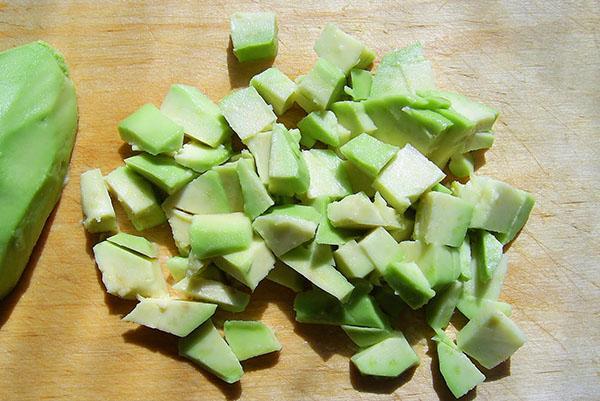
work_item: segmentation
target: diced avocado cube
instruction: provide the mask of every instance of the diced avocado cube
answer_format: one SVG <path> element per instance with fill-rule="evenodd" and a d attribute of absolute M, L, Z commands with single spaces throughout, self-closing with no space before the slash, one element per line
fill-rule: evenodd
<path fill-rule="evenodd" d="M 276 262 L 275 267 L 271 270 L 267 276 L 268 280 L 272 281 L 288 288 L 295 292 L 299 292 L 304 290 L 306 282 L 304 278 L 298 273 L 293 269 L 279 262 Z"/>
<path fill-rule="evenodd" d="M 487 369 L 492 369 L 507 359 L 523 345 L 526 339 L 525 335 L 517 325 L 502 313 L 494 309 L 488 309 L 483 311 L 468 323 L 457 333 L 457 344 L 460 349 L 476 360 Z"/>
<path fill-rule="evenodd" d="M 230 137 L 232 132 L 220 111 L 219 107 L 198 89 L 189 85 L 178 84 L 172 85 L 161 106 L 160 111 L 176 123 L 183 127 L 185 134 L 194 139 L 211 147 L 215 147 L 227 141 Z"/>
<path fill-rule="evenodd" d="M 197 172 L 202 173 L 209 170 L 213 167 L 221 164 L 227 161 L 230 157 L 232 153 L 231 148 L 229 144 L 220 144 L 213 148 L 196 141 L 191 141 L 183 145 L 183 146 L 174 156 L 175 161 L 180 165 L 187 167 Z"/>
<path fill-rule="evenodd" d="M 219 178 L 229 205 L 229 211 L 234 212 L 244 212 L 244 207 L 243 196 L 238 174 L 237 173 L 237 165 L 238 161 L 234 161 L 219 166 L 215 166 L 212 170 L 217 173 Z"/>
<path fill-rule="evenodd" d="M 205 214 L 228 213 L 230 210 L 226 193 L 218 173 L 214 171 L 208 171 L 197 178 L 188 184 L 179 191 L 167 198 L 163 203 L 163 208 L 166 210 L 170 208 L 176 208 L 192 214 Z"/>
<path fill-rule="evenodd" d="M 177 282 L 184 278 L 186 274 L 188 267 L 188 258 L 183 257 L 179 256 L 174 256 L 167 259 L 166 265 L 174 281 Z"/>
<path fill-rule="evenodd" d="M 473 245 L 472 250 L 478 266 L 478 276 L 479 280 L 486 282 L 491 279 L 495 270 L 501 261 L 503 254 L 503 245 L 497 240 L 495 236 L 488 232 L 483 230 L 477 230 L 472 234 Z"/>
<path fill-rule="evenodd" d="M 525 225 L 534 206 L 535 201 L 531 194 L 526 193 L 525 198 L 514 219 L 512 223 L 506 232 L 502 233 L 497 233 L 496 236 L 502 244 L 506 244 L 512 241 Z"/>
<path fill-rule="evenodd" d="M 350 71 L 350 78 L 352 87 L 350 88 L 346 86 L 344 89 L 347 94 L 352 97 L 353 101 L 358 101 L 367 99 L 370 95 L 373 77 L 369 71 L 355 68 Z"/>
<path fill-rule="evenodd" d="M 269 178 L 269 161 L 271 149 L 272 134 L 271 130 L 266 132 L 260 132 L 246 140 L 246 144 L 254 158 L 258 174 L 261 180 L 264 184 L 268 184 Z"/>
<path fill-rule="evenodd" d="M 240 251 L 217 258 L 215 262 L 221 269 L 254 291 L 258 285 L 269 273 L 274 267 L 276 259 L 267 247 L 262 239 L 255 237 L 248 249 Z"/>
<path fill-rule="evenodd" d="M 314 238 L 318 223 L 302 218 L 286 215 L 282 215 L 270 213 L 259 217 L 254 220 L 253 225 L 254 230 L 264 239 L 268 247 L 278 257 L 286 253 L 304 243 Z"/>
<path fill-rule="evenodd" d="M 435 294 L 430 285 L 427 279 L 417 265 L 413 262 L 403 263 L 405 262 L 392 262 L 387 268 L 384 274 L 384 278 L 397 295 L 413 309 L 418 309 L 427 303 Z"/>
<path fill-rule="evenodd" d="M 336 116 L 331 110 L 327 110 L 323 111 L 314 111 L 309 114 L 298 122 L 298 126 L 303 136 L 311 137 L 325 144 L 335 147 L 339 146 L 346 141 L 350 134 L 348 130 L 339 124 Z"/>
<path fill-rule="evenodd" d="M 253 233 L 250 219 L 240 212 L 227 214 L 215 214 L 195 215 L 192 219 L 192 223 L 190 229 L 190 238 L 192 250 L 197 257 L 203 258 L 223 255 L 245 249 L 251 245 Z"/>
<path fill-rule="evenodd" d="M 458 279 L 461 273 L 460 258 L 458 249 L 436 244 L 423 244 L 422 252 L 419 258 L 416 262 L 434 290 L 438 290 Z"/>
<path fill-rule="evenodd" d="M 433 191 L 451 195 L 452 193 L 452 191 L 441 183 L 438 183 L 431 188 L 431 191 Z"/>
<path fill-rule="evenodd" d="M 426 248 L 424 243 L 418 240 L 414 241 L 410 241 L 406 240 L 399 243 L 398 246 L 399 251 L 398 254 L 401 255 L 403 261 L 410 262 L 416 262 L 422 257 L 424 253 Z"/>
<path fill-rule="evenodd" d="M 144 256 L 151 258 L 156 258 L 158 255 L 158 248 L 156 244 L 154 244 L 143 237 L 133 235 L 121 232 L 107 238 L 108 241 L 128 249 L 136 252 Z"/>
<path fill-rule="evenodd" d="M 407 145 L 396 153 L 396 156 L 383 169 L 374 181 L 373 186 L 379 191 L 386 201 L 400 212 L 402 212 L 423 193 L 439 182 L 445 177 L 444 173 L 411 145 Z"/>
<path fill-rule="evenodd" d="M 375 269 L 375 267 L 364 251 L 355 240 L 352 240 L 341 246 L 334 252 L 334 256 L 337 268 L 348 278 L 365 278 L 369 273 Z"/>
<path fill-rule="evenodd" d="M 456 398 L 460 398 L 472 389 L 485 380 L 485 377 L 469 359 L 466 355 L 459 350 L 456 346 L 452 346 L 440 341 L 437 345 L 437 351 L 440 371 L 449 389 Z"/>
<path fill-rule="evenodd" d="M 343 91 L 343 87 L 345 83 L 345 75 L 334 65 L 322 58 L 319 58 L 315 65 L 308 74 L 296 80 L 298 86 L 296 102 L 307 112 L 318 111 L 322 111 L 328 108 L 331 104 L 339 99 Z"/>
<path fill-rule="evenodd" d="M 114 232 L 118 230 L 115 212 L 103 177 L 99 169 L 92 169 L 81 174 L 80 182 L 81 198 L 81 203 L 84 216 L 83 224 L 87 231 L 92 233 L 105 232 Z"/>
<path fill-rule="evenodd" d="M 457 304 L 462 291 L 462 283 L 458 281 L 455 281 L 442 290 L 438 292 L 434 298 L 426 305 L 426 319 L 429 326 L 433 328 L 445 329 L 449 323 Z"/>
<path fill-rule="evenodd" d="M 367 327 L 354 326 L 350 325 L 342 325 L 341 327 L 354 343 L 360 347 L 368 347 L 372 345 L 376 344 L 392 336 L 394 334 L 387 329 Z"/>
<path fill-rule="evenodd" d="M 354 164 L 348 161 L 345 161 L 344 166 L 346 170 L 353 192 L 364 192 L 368 196 L 374 196 L 376 191 L 372 186 L 373 181 L 373 177 L 369 176 L 361 170 Z"/>
<path fill-rule="evenodd" d="M 433 148 L 428 155 L 432 162 L 442 168 L 446 165 L 449 159 L 454 155 L 463 153 L 464 144 L 467 138 L 473 134 L 475 127 L 475 123 L 452 109 L 442 109 L 436 108 L 434 111 L 452 122 L 452 126 L 445 131 L 435 137 Z"/>
<path fill-rule="evenodd" d="M 125 210 L 128 217 L 136 229 L 140 231 L 159 225 L 166 221 L 165 215 L 158 203 L 155 195 L 150 184 L 128 167 L 124 166 L 114 170 L 104 178 L 110 190 L 115 194 Z"/>
<path fill-rule="evenodd" d="M 231 38 L 233 46 L 233 51 L 239 62 L 244 62 L 265 59 L 273 59 L 277 55 L 278 45 L 278 28 L 276 16 L 273 12 L 237 12 L 232 15 L 230 20 Z"/>
<path fill-rule="evenodd" d="M 490 280 L 485 281 L 480 277 L 481 271 L 475 258 L 472 258 L 471 265 L 471 273 L 472 279 L 464 283 L 463 292 L 462 296 L 471 295 L 477 298 L 495 301 L 499 298 L 504 279 L 508 269 L 508 255 L 503 255 L 495 270 L 493 271 Z"/>
<path fill-rule="evenodd" d="M 348 176 L 342 160 L 331 150 L 320 149 L 302 150 L 302 156 L 307 166 L 309 174 L 309 186 L 305 196 L 309 199 L 313 199 L 326 197 L 333 199 L 338 199 L 351 194 L 352 190 Z"/>
<path fill-rule="evenodd" d="M 295 100 L 296 84 L 282 72 L 276 68 L 272 67 L 253 77 L 250 81 L 250 85 L 253 86 L 268 104 L 272 105 L 274 110 L 277 115 L 281 115 L 291 108 Z"/>
<path fill-rule="evenodd" d="M 107 241 L 103 241 L 95 245 L 93 248 L 95 259 L 99 269 L 102 273 L 102 280 L 108 293 L 126 299 L 135 299 L 137 295 L 148 297 L 163 297 L 168 295 L 167 290 L 166 283 L 159 264 L 157 260 L 147 258 Z"/>
<path fill-rule="evenodd" d="M 448 166 L 451 173 L 455 176 L 461 178 L 466 177 L 470 177 L 474 173 L 475 169 L 475 162 L 473 156 L 469 153 L 456 153 L 451 157 L 450 162 Z"/>
<path fill-rule="evenodd" d="M 317 244 L 313 242 L 307 246 L 300 246 L 282 256 L 280 260 L 303 276 L 316 286 L 343 302 L 347 300 L 352 292 L 354 287 L 342 274 L 333 267 L 334 263 L 330 246 Z"/>
<path fill-rule="evenodd" d="M 491 148 L 494 142 L 494 136 L 493 132 L 487 131 L 489 132 L 476 132 L 466 140 L 464 145 L 463 152 L 469 152 L 477 150 L 486 149 Z"/>
<path fill-rule="evenodd" d="M 297 204 L 288 204 L 284 205 L 281 205 L 273 208 L 270 213 L 276 215 L 281 215 L 303 219 L 314 222 L 317 225 L 320 221 L 321 217 L 318 211 L 314 208 L 310 206 L 303 205 Z"/>
<path fill-rule="evenodd" d="M 331 201 L 327 198 L 321 197 L 315 199 L 310 203 L 321 215 L 320 222 L 315 235 L 315 242 L 319 244 L 334 245 L 342 245 L 351 240 L 355 235 L 355 233 L 351 231 L 334 227 L 329 220 L 327 216 L 327 208 Z"/>
<path fill-rule="evenodd" d="M 277 124 L 273 127 L 269 163 L 269 171 L 268 188 L 270 193 L 274 194 L 290 196 L 305 193 L 308 189 L 310 179 L 308 169 L 300 151 L 299 144 L 292 137 L 286 128 L 282 124 Z"/>
<path fill-rule="evenodd" d="M 192 215 L 176 209 L 166 209 L 165 211 L 177 249 L 179 250 L 180 254 L 185 256 L 189 254 L 191 245 L 190 241 L 189 232 L 192 220 Z"/>
<path fill-rule="evenodd" d="M 351 361 L 363 375 L 386 377 L 397 377 L 408 369 L 419 364 L 420 360 L 405 338 L 401 333 L 397 332 L 392 336 L 353 355 Z"/>
<path fill-rule="evenodd" d="M 471 271 L 471 262 L 472 258 L 470 242 L 468 234 L 463 240 L 463 241 L 459 248 L 459 253 L 460 273 L 459 280 L 464 282 L 470 280 L 472 276 Z"/>
<path fill-rule="evenodd" d="M 219 106 L 225 118 L 231 127 L 242 141 L 259 132 L 269 130 L 276 120 L 276 116 L 273 112 L 272 107 L 265 102 L 253 86 L 247 88 L 239 89 L 232 92 L 220 101 Z"/>
<path fill-rule="evenodd" d="M 474 128 L 475 132 L 486 131 L 490 131 L 498 116 L 498 112 L 490 107 L 478 102 L 472 100 L 462 95 L 450 92 L 434 90 L 428 90 L 423 94 L 431 95 L 447 99 L 451 102 L 451 110 L 455 111 L 474 122 L 475 126 Z"/>
<path fill-rule="evenodd" d="M 434 191 L 430 191 L 423 196 L 418 203 L 414 231 L 414 237 L 427 243 L 434 244 L 446 245 L 454 247 L 458 247 L 463 243 L 473 212 L 473 206 L 469 203 L 461 199 L 451 195 Z"/>
<path fill-rule="evenodd" d="M 218 305 L 212 304 L 165 298 L 141 298 L 140 301 L 132 311 L 122 319 L 122 320 L 140 324 L 148 327 L 153 328 L 182 337 L 186 336 L 212 316 Z"/>
<path fill-rule="evenodd" d="M 374 197 L 373 203 L 381 216 L 383 221 L 383 227 L 389 230 L 397 241 L 401 241 L 410 238 L 413 232 L 414 221 L 399 213 L 394 209 L 388 205 L 384 198 L 377 192 Z"/>
<path fill-rule="evenodd" d="M 368 229 L 384 225 L 384 221 L 379 213 L 378 209 L 363 192 L 347 196 L 339 201 L 330 203 L 327 208 L 327 215 L 331 223 L 335 227 L 358 229 Z"/>
<path fill-rule="evenodd" d="M 270 207 L 275 203 L 271 198 L 264 185 L 255 171 L 253 163 L 247 159 L 240 159 L 237 163 L 237 169 L 244 201 L 244 212 L 252 219 L 254 219 L 265 212 Z"/>
<path fill-rule="evenodd" d="M 363 133 L 370 133 L 376 130 L 377 128 L 365 110 L 364 103 L 360 102 L 346 101 L 332 103 L 331 108 L 335 114 L 339 123 L 350 132 L 350 137 L 355 137 Z"/>
<path fill-rule="evenodd" d="M 365 173 L 372 177 L 376 177 L 387 164 L 398 152 L 398 148 L 380 141 L 365 133 L 353 139 L 340 148 L 340 152 L 349 160 Z"/>
<path fill-rule="evenodd" d="M 228 383 L 234 383 L 240 380 L 244 372 L 237 358 L 229 346 L 221 336 L 210 320 L 209 320 L 185 338 L 180 339 L 178 345 L 179 355 L 191 360 L 196 363 L 205 368 L 218 377 Z"/>
<path fill-rule="evenodd" d="M 141 149 L 153 155 L 175 152 L 181 148 L 183 141 L 184 132 L 182 127 L 171 120 L 152 104 L 146 104 L 135 112 L 120 122 L 118 128 L 121 138 L 128 143 L 137 145 Z"/>
<path fill-rule="evenodd" d="M 363 66 L 368 66 L 374 60 L 374 53 L 368 49 L 359 41 L 338 28 L 335 24 L 328 23 L 323 30 L 314 45 L 314 49 L 318 56 L 326 60 L 340 69 L 346 75 L 354 67 L 358 65 Z"/>
<path fill-rule="evenodd" d="M 281 350 L 282 346 L 277 339 L 271 328 L 258 321 L 229 320 L 224 323 L 224 332 L 225 338 L 238 360 L 243 361 L 258 356 Z"/>
<path fill-rule="evenodd" d="M 193 299 L 216 304 L 224 310 L 232 312 L 241 312 L 245 309 L 249 302 L 250 298 L 249 294 L 238 290 L 232 287 L 226 285 L 221 282 L 203 277 L 200 273 L 190 277 L 186 277 L 173 286 L 175 290 L 183 293 Z"/>
<path fill-rule="evenodd" d="M 463 315 L 468 319 L 474 319 L 483 309 L 495 309 L 510 317 L 512 313 L 512 306 L 507 303 L 484 298 L 477 298 L 471 295 L 462 294 L 460 297 L 456 306 Z"/>
<path fill-rule="evenodd" d="M 399 251 L 398 244 L 384 228 L 379 227 L 363 238 L 359 243 L 362 249 L 367 255 L 375 267 L 378 273 L 382 275 L 384 274 L 388 266 L 397 255 Z"/>
<path fill-rule="evenodd" d="M 180 189 L 194 179 L 196 175 L 190 170 L 177 163 L 173 158 L 163 155 L 158 155 L 154 156 L 149 154 L 142 153 L 128 158 L 124 160 L 126 165 L 134 171 L 142 176 L 169 194 L 172 194 Z"/>

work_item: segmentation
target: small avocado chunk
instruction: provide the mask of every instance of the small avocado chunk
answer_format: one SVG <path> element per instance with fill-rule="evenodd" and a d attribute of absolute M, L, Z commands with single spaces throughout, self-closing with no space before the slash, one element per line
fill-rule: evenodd
<path fill-rule="evenodd" d="M 184 134 L 183 127 L 173 121 L 165 115 L 155 106 L 151 104 L 145 104 L 132 114 L 119 123 L 118 129 L 122 139 L 130 144 L 134 144 L 142 150 L 154 155 L 174 152 L 180 149 L 183 143 L 183 138 Z"/>
<path fill-rule="evenodd" d="M 261 180 L 264 184 L 268 184 L 269 178 L 269 161 L 271 149 L 272 134 L 271 130 L 266 132 L 261 132 L 254 135 L 247 139 L 245 143 L 254 158 L 256 166 L 256 169 Z"/>
<path fill-rule="evenodd" d="M 252 219 L 254 219 L 262 214 L 270 207 L 274 204 L 274 202 L 254 169 L 254 165 L 249 159 L 240 159 L 237 163 L 237 170 L 244 201 L 244 212 Z"/>
<path fill-rule="evenodd" d="M 497 111 L 488 106 L 470 99 L 465 96 L 451 92 L 432 90 L 426 90 L 422 95 L 436 96 L 437 97 L 444 98 L 450 101 L 452 110 L 462 115 L 468 119 L 474 122 L 474 132 L 487 131 L 491 129 L 499 114 Z"/>
<path fill-rule="evenodd" d="M 349 139 L 350 133 L 346 128 L 339 124 L 335 113 L 329 110 L 323 111 L 314 111 L 309 113 L 308 115 L 298 122 L 298 127 L 302 135 L 312 138 L 315 140 L 334 147 L 338 147 Z"/>
<path fill-rule="evenodd" d="M 176 84 L 171 86 L 159 110 L 176 123 L 183 127 L 185 134 L 194 139 L 211 147 L 215 148 L 229 139 L 232 133 L 218 106 L 197 88 L 188 85 Z"/>
<path fill-rule="evenodd" d="M 388 206 L 388 205 L 384 198 L 377 192 L 374 195 L 373 205 L 374 204 L 382 218 L 383 222 L 383 227 L 394 233 L 393 237 L 397 240 L 409 239 L 412 234 L 414 226 L 414 221 L 399 213 L 393 208 Z"/>
<path fill-rule="evenodd" d="M 237 172 L 237 165 L 238 161 L 232 161 L 212 168 L 212 172 L 216 172 L 227 201 L 226 207 L 222 208 L 232 212 L 243 212 L 244 210 L 243 196 Z"/>
<path fill-rule="evenodd" d="M 460 349 L 476 360 L 487 369 L 491 369 L 506 360 L 524 344 L 526 339 L 525 335 L 518 326 L 503 313 L 495 309 L 484 309 L 457 333 L 457 344 Z"/>
<path fill-rule="evenodd" d="M 503 245 L 496 238 L 493 234 L 483 230 L 477 230 L 472 234 L 473 242 L 473 254 L 477 263 L 479 275 L 478 276 L 479 280 L 486 282 L 492 278 L 494 270 L 496 269 L 502 258 L 503 254 Z"/>
<path fill-rule="evenodd" d="M 289 131 L 282 124 L 276 124 L 273 128 L 271 140 L 271 145 L 269 159 L 269 171 L 268 188 L 270 193 L 278 195 L 291 196 L 304 193 L 308 190 L 310 178 L 308 168 L 300 150 L 298 142 L 291 136 Z"/>
<path fill-rule="evenodd" d="M 414 310 L 418 309 L 427 303 L 430 299 L 434 297 L 435 293 L 432 289 L 427 279 L 417 265 L 413 262 L 392 262 L 387 268 L 384 275 L 385 280 L 400 298 L 410 306 Z"/>
<path fill-rule="evenodd" d="M 273 252 L 278 257 L 286 253 L 304 243 L 314 238 L 318 223 L 301 217 L 282 214 L 276 214 L 271 213 L 257 217 L 252 225 L 254 229 L 265 241 L 267 245 Z"/>
<path fill-rule="evenodd" d="M 215 171 L 208 171 L 192 181 L 179 191 L 170 196 L 164 201 L 162 206 L 165 210 L 175 208 L 193 214 L 208 214 L 227 213 L 230 211 L 228 199 L 219 174 Z"/>
<path fill-rule="evenodd" d="M 357 346 L 362 347 L 368 347 L 375 344 L 380 342 L 392 336 L 393 334 L 390 330 L 386 329 L 369 327 L 365 327 L 348 325 L 342 325 L 341 327 L 348 336 Z"/>
<path fill-rule="evenodd" d="M 463 282 L 471 280 L 472 276 L 471 269 L 472 255 L 470 243 L 470 238 L 467 234 L 459 248 L 459 256 L 460 270 L 460 274 L 458 279 Z"/>
<path fill-rule="evenodd" d="M 351 361 L 363 375 L 377 376 L 382 377 L 397 377 L 408 369 L 419 364 L 420 360 L 405 338 L 400 332 L 396 332 L 394 335 L 359 352 L 351 357 Z"/>
<path fill-rule="evenodd" d="M 250 246 L 253 234 L 252 227 L 250 219 L 240 212 L 227 214 L 195 215 L 192 219 L 192 223 L 190 229 L 190 238 L 192 250 L 197 257 L 202 258 L 218 256 L 242 250 Z"/>
<path fill-rule="evenodd" d="M 208 146 L 193 140 L 184 145 L 174 156 L 175 161 L 180 165 L 191 169 L 197 172 L 202 173 L 209 170 L 213 167 L 221 164 L 228 160 L 232 154 L 231 147 L 228 143 L 224 144 L 220 144 L 215 147 Z"/>
<path fill-rule="evenodd" d="M 158 155 L 154 156 L 149 154 L 142 153 L 128 158 L 124 160 L 126 165 L 134 171 L 142 176 L 157 186 L 168 194 L 172 194 L 180 189 L 194 179 L 197 176 L 190 170 L 177 163 L 173 158 L 163 155 Z"/>
<path fill-rule="evenodd" d="M 186 256 L 190 253 L 191 245 L 189 236 L 189 232 L 193 215 L 176 209 L 166 209 L 165 211 L 172 233 L 173 238 L 180 255 Z"/>
<path fill-rule="evenodd" d="M 321 218 L 315 236 L 315 240 L 318 244 L 335 245 L 342 245 L 349 241 L 357 235 L 352 231 L 334 227 L 329 220 L 327 216 L 327 208 L 331 201 L 328 197 L 320 197 L 309 202 L 311 206 L 321 214 Z"/>
<path fill-rule="evenodd" d="M 362 68 L 371 64 L 376 54 L 359 41 L 339 28 L 334 24 L 328 23 L 323 30 L 314 45 L 314 49 L 318 56 L 326 60 L 340 69 L 344 74 L 348 74 L 352 68 L 358 66 Z"/>
<path fill-rule="evenodd" d="M 448 343 L 437 338 L 437 336 L 433 339 L 437 341 L 437 351 L 440 371 L 449 389 L 456 398 L 460 398 L 472 389 L 485 380 L 485 377 L 469 359 L 464 353 L 460 351 L 453 342 Z"/>
<path fill-rule="evenodd" d="M 480 277 L 481 271 L 475 258 L 472 259 L 471 264 L 471 273 L 472 279 L 464 283 L 463 292 L 463 296 L 470 295 L 480 299 L 488 299 L 494 301 L 498 300 L 501 290 L 508 268 L 508 255 L 503 255 L 495 270 L 492 272 L 491 276 L 487 281 Z"/>
<path fill-rule="evenodd" d="M 348 278 L 364 278 L 375 269 L 375 267 L 364 251 L 354 239 L 340 246 L 334 253 L 337 268 Z"/>
<path fill-rule="evenodd" d="M 374 265 L 379 274 L 383 275 L 387 269 L 388 265 L 392 262 L 397 255 L 399 251 L 398 243 L 396 241 L 384 228 L 380 227 L 371 232 L 358 243 Z"/>
<path fill-rule="evenodd" d="M 346 86 L 343 90 L 356 102 L 367 99 L 370 95 L 373 77 L 370 71 L 361 69 L 355 68 L 350 71 L 351 88 Z"/>
<path fill-rule="evenodd" d="M 458 279 L 461 273 L 460 258 L 458 249 L 442 245 L 430 244 L 422 244 L 422 252 L 419 258 L 416 262 L 434 290 L 438 290 Z"/>
<path fill-rule="evenodd" d="M 138 295 L 146 297 L 163 297 L 168 295 L 165 281 L 161 269 L 157 260 L 148 258 L 132 252 L 108 241 L 104 241 L 95 245 L 93 249 L 96 262 L 100 271 L 102 272 L 102 280 L 108 293 L 126 299 L 135 299 Z"/>
<path fill-rule="evenodd" d="M 237 12 L 232 15 L 230 21 L 231 37 L 233 48 L 233 52 L 239 62 L 243 62 L 266 59 L 272 59 L 276 57 L 278 48 L 278 28 L 276 15 L 271 12 Z"/>
<path fill-rule="evenodd" d="M 378 209 L 364 193 L 360 193 L 349 195 L 339 201 L 330 203 L 327 208 L 327 215 L 332 225 L 335 227 L 355 229 L 367 229 L 385 225 Z"/>
<path fill-rule="evenodd" d="M 354 138 L 359 135 L 365 133 L 370 133 L 376 130 L 377 128 L 366 112 L 363 102 L 343 101 L 336 102 L 331 105 L 331 109 L 335 114 L 339 123 L 350 132 L 350 137 Z"/>
<path fill-rule="evenodd" d="M 219 104 L 222 113 L 231 127 L 242 141 L 244 141 L 251 136 L 263 131 L 269 130 L 276 120 L 276 116 L 273 112 L 272 107 L 265 102 L 254 87 L 251 87 L 235 90 L 222 99 Z"/>
<path fill-rule="evenodd" d="M 471 295 L 465 294 L 461 294 L 456 306 L 463 315 L 468 319 L 472 319 L 478 315 L 482 310 L 488 308 L 497 310 L 510 317 L 512 313 L 512 308 L 510 304 L 504 302 L 483 298 L 477 298 Z"/>
<path fill-rule="evenodd" d="M 340 152 L 352 163 L 358 168 L 371 177 L 376 177 L 387 164 L 398 152 L 398 148 L 380 141 L 364 132 L 350 141 L 340 148 Z"/>
<path fill-rule="evenodd" d="M 290 289 L 295 292 L 299 292 L 304 290 L 306 286 L 306 280 L 298 273 L 293 269 L 285 265 L 280 262 L 276 262 L 274 268 L 267 274 L 267 279 Z"/>
<path fill-rule="evenodd" d="M 81 174 L 80 182 L 81 196 L 81 201 L 84 217 L 83 224 L 87 231 L 92 233 L 105 232 L 114 232 L 118 230 L 116 215 L 103 177 L 99 169 L 92 169 Z"/>
<path fill-rule="evenodd" d="M 418 239 L 430 244 L 437 244 L 458 247 L 462 244 L 473 214 L 473 206 L 469 203 L 461 199 L 451 195 L 434 191 L 430 191 L 423 196 L 418 203 L 414 231 L 414 238 Z"/>
<path fill-rule="evenodd" d="M 164 213 L 159 204 L 150 184 L 137 174 L 130 168 L 125 165 L 114 170 L 104 178 L 110 190 L 115 194 L 125 210 L 128 217 L 136 229 L 140 231 L 154 227 L 165 222 L 166 218 Z"/>
<path fill-rule="evenodd" d="M 459 281 L 455 281 L 442 290 L 438 292 L 434 298 L 426 305 L 426 318 L 428 325 L 434 329 L 444 329 L 447 327 L 455 309 L 462 291 L 462 283 Z"/>
<path fill-rule="evenodd" d="M 209 371 L 224 381 L 231 384 L 239 381 L 244 372 L 237 358 L 229 346 L 219 333 L 210 319 L 186 337 L 179 340 L 178 345 L 179 355 L 191 360 Z"/>
<path fill-rule="evenodd" d="M 274 268 L 276 259 L 260 237 L 255 236 L 249 248 L 245 250 L 226 255 L 215 259 L 215 264 L 222 270 L 254 291 L 258 285 L 269 273 Z"/>
<path fill-rule="evenodd" d="M 411 145 L 407 145 L 398 151 L 395 157 L 382 170 L 373 183 L 373 187 L 379 191 L 386 201 L 400 212 L 402 212 L 423 193 L 439 182 L 445 177 L 444 173 Z"/>
<path fill-rule="evenodd" d="M 353 192 L 364 192 L 368 197 L 374 196 L 376 192 L 372 185 L 373 181 L 373 177 L 371 177 L 358 168 L 357 169 L 356 165 L 348 161 L 345 161 L 344 164 Z"/>
<path fill-rule="evenodd" d="M 224 323 L 224 334 L 227 342 L 239 361 L 243 361 L 258 356 L 282 350 L 282 346 L 277 339 L 271 328 L 258 321 L 229 320 Z"/>
<path fill-rule="evenodd" d="M 218 305 L 205 303 L 165 298 L 144 298 L 142 297 L 134 309 L 127 315 L 122 320 L 132 322 L 173 334 L 179 337 L 184 337 L 188 335 L 195 329 L 211 317 L 215 311 Z"/>
<path fill-rule="evenodd" d="M 166 267 L 167 267 L 174 281 L 177 282 L 184 278 L 186 274 L 188 267 L 188 258 L 179 256 L 173 256 L 168 259 L 166 263 Z"/>
<path fill-rule="evenodd" d="M 339 199 L 352 193 L 350 182 L 342 160 L 332 150 L 320 149 L 302 150 L 302 156 L 307 166 L 309 174 L 309 186 L 305 196 L 310 200 L 321 198 Z"/>
<path fill-rule="evenodd" d="M 475 169 L 475 162 L 473 157 L 469 152 L 465 153 L 459 152 L 451 156 L 450 162 L 448 166 L 451 173 L 455 176 L 459 178 L 470 177 L 474 173 Z"/>
<path fill-rule="evenodd" d="M 296 85 L 293 81 L 277 68 L 271 67 L 250 79 L 250 85 L 253 86 L 268 104 L 272 105 L 274 110 L 277 115 L 281 115 L 291 108 L 295 101 Z"/>
<path fill-rule="evenodd" d="M 326 110 L 330 105 L 339 99 L 343 92 L 343 88 L 345 83 L 345 75 L 334 65 L 322 58 L 319 58 L 316 63 L 307 75 L 298 78 L 296 82 L 298 86 L 297 93 L 297 102 L 307 113 Z"/>
<path fill-rule="evenodd" d="M 250 298 L 249 294 L 238 290 L 225 284 L 220 281 L 213 280 L 202 276 L 202 271 L 190 277 L 186 277 L 173 286 L 174 289 L 188 296 L 195 300 L 203 301 L 216 304 L 224 310 L 231 312 L 241 312 L 245 310 L 249 302 Z"/>
<path fill-rule="evenodd" d="M 486 132 L 477 132 L 472 135 L 466 140 L 463 148 L 463 152 L 469 152 L 483 149 L 487 149 L 491 148 L 494 142 L 495 137 L 493 132 L 488 131 Z"/>
<path fill-rule="evenodd" d="M 120 232 L 108 238 L 107 237 L 107 241 L 111 242 L 120 246 L 128 249 L 150 258 L 158 258 L 158 247 L 154 244 L 143 237 Z"/>

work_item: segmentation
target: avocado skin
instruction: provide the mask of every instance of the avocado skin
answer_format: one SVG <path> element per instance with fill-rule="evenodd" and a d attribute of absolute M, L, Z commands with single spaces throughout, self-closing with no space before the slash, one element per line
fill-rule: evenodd
<path fill-rule="evenodd" d="M 77 128 L 77 107 L 75 90 L 63 58 L 57 51 L 44 42 L 34 42 L 29 44 L 4 51 L 0 56 L 0 163 L 0 299 L 4 298 L 16 285 L 27 263 L 47 219 L 59 199 L 65 180 Z"/>

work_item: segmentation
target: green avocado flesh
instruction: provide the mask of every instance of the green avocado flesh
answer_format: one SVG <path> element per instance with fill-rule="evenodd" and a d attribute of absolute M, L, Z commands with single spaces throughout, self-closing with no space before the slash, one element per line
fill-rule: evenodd
<path fill-rule="evenodd" d="M 48 217 L 59 199 L 64 183 L 75 138 L 78 117 L 75 89 L 62 56 L 45 42 L 34 42 L 23 46 L 7 50 L 0 55 L 0 137 L 0 300 L 13 289 L 26 266 L 33 249 Z"/>

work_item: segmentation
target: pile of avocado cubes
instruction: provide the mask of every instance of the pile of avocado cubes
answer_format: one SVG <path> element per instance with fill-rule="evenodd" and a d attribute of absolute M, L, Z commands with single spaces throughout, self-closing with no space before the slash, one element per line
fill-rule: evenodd
<path fill-rule="evenodd" d="M 318 59 L 310 71 L 293 81 L 276 68 L 269 68 L 252 78 L 247 88 L 235 90 L 216 104 L 198 89 L 185 85 L 173 85 L 159 109 L 148 103 L 118 124 L 120 135 L 137 153 L 104 178 L 98 169 L 88 171 L 80 177 L 85 227 L 91 232 L 119 232 L 108 189 L 119 200 L 136 230 L 142 231 L 168 222 L 180 255 L 171 257 L 166 263 L 173 285 L 169 286 L 162 273 L 156 246 L 142 237 L 119 233 L 94 246 L 94 254 L 108 293 L 127 299 L 140 299 L 136 308 L 123 319 L 180 336 L 178 351 L 230 384 L 242 377 L 241 360 L 282 349 L 272 330 L 258 321 L 225 321 L 223 338 L 210 319 L 217 308 L 232 312 L 244 312 L 251 294 L 265 277 L 296 292 L 294 307 L 297 322 L 340 326 L 360 350 L 350 360 L 363 375 L 397 377 L 420 360 L 401 332 L 393 328 L 391 316 L 422 308 L 437 345 L 440 371 L 452 393 L 458 398 L 486 379 L 470 358 L 489 370 L 509 358 L 525 341 L 524 335 L 510 318 L 511 306 L 498 300 L 509 262 L 502 247 L 514 239 L 527 220 L 534 203 L 531 195 L 500 181 L 475 174 L 472 152 L 490 148 L 495 137 L 491 130 L 498 112 L 465 96 L 436 89 L 431 66 L 418 44 L 385 54 L 374 73 L 368 70 L 376 53 L 334 25 L 327 24 L 314 46 Z M 277 23 L 274 13 L 236 13 L 231 19 L 233 50 L 240 62 L 275 57 L 277 50 Z M 276 121 L 296 103 L 308 114 L 292 129 Z M 470 321 L 451 339 L 445 331 L 456 308 Z M 454 177 L 469 177 L 467 184 L 444 181 L 446 165 Z"/>

